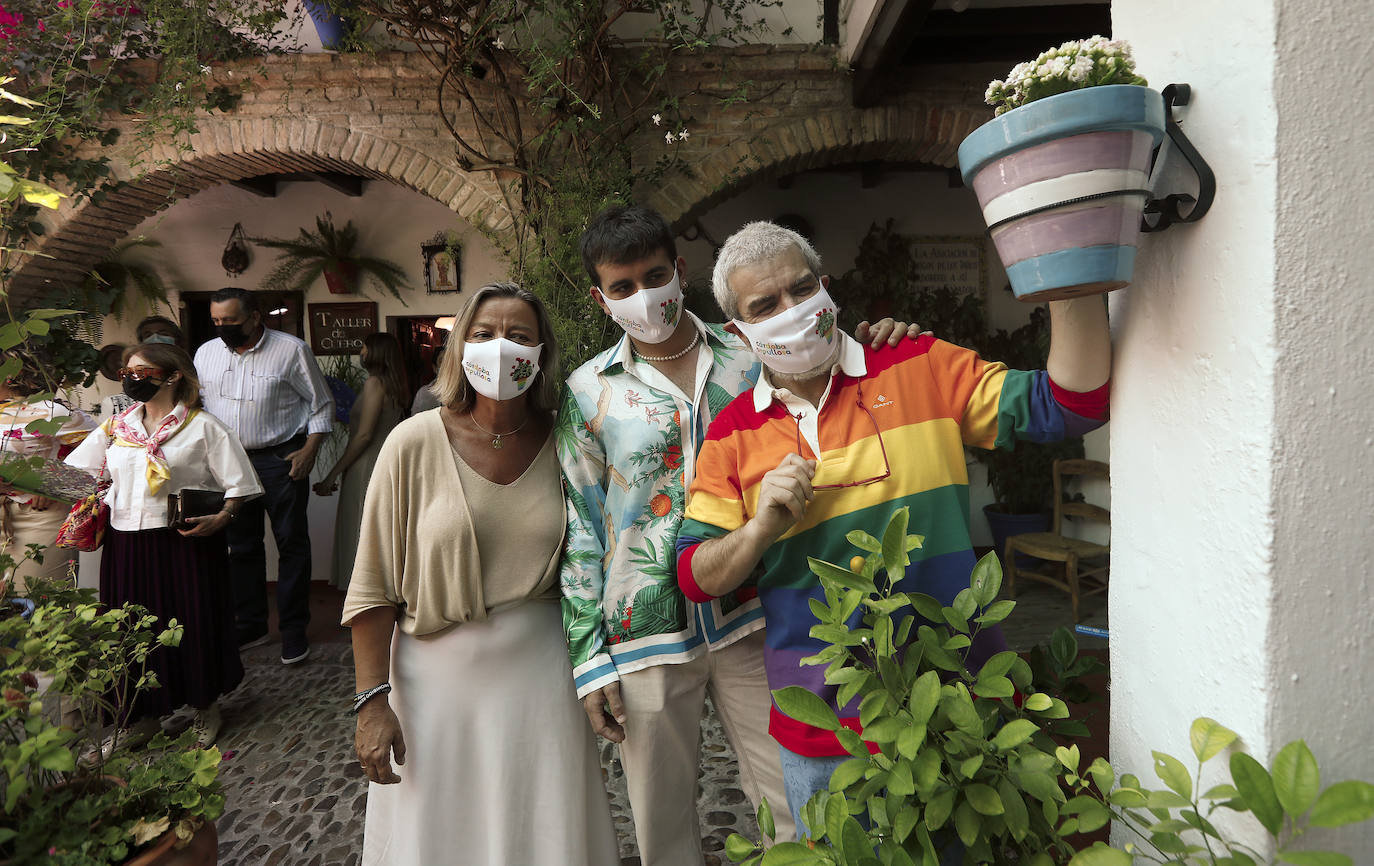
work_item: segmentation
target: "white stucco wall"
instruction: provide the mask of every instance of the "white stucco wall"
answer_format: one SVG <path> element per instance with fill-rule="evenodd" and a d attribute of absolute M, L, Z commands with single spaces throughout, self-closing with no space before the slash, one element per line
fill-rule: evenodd
<path fill-rule="evenodd" d="M 1157 86 L 1180 80 L 1194 86 L 1194 102 L 1182 112 L 1184 130 L 1216 170 L 1220 193 L 1205 220 L 1145 239 L 1133 288 L 1112 298 L 1116 359 L 1113 401 L 1112 745 L 1113 763 L 1152 779 L 1150 749 L 1188 756 L 1187 725 L 1198 715 L 1212 716 L 1240 733 L 1246 749 L 1266 764 L 1285 741 L 1304 736 L 1326 771 L 1323 781 L 1374 776 L 1374 754 L 1368 746 L 1371 710 L 1369 560 L 1371 409 L 1353 387 L 1370 359 L 1363 342 L 1374 320 L 1368 275 L 1374 260 L 1370 223 L 1371 161 L 1353 124 L 1369 131 L 1370 98 L 1357 80 L 1368 77 L 1368 29 L 1350 20 L 1357 1 L 1116 0 L 1112 31 L 1133 44 L 1140 71 Z M 1374 836 L 1369 829 L 1326 840 L 1363 864 L 1374 858 Z M 1257 846 L 1263 841 L 1253 825 L 1239 824 L 1237 832 Z"/>
<path fill-rule="evenodd" d="M 1277 4 L 1277 53 L 1274 86 L 1278 118 L 1278 180 L 1275 307 L 1277 356 L 1273 496 L 1276 513 L 1272 624 L 1267 645 L 1272 675 L 1268 735 L 1275 745 L 1304 736 L 1322 763 L 1325 784 L 1348 777 L 1374 781 L 1374 583 L 1369 572 L 1374 563 L 1374 411 L 1367 389 L 1374 361 L 1370 340 L 1374 320 L 1374 158 L 1368 143 L 1374 135 L 1374 76 L 1374 8 L 1362 0 L 1291 0 Z M 1353 855 L 1356 863 L 1374 863 L 1374 823 L 1316 837 L 1314 847 L 1332 847 Z"/>

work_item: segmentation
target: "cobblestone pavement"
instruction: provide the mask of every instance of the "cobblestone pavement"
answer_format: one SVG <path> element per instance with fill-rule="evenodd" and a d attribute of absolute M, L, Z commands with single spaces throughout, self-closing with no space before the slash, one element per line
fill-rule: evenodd
<path fill-rule="evenodd" d="M 360 856 L 367 787 L 352 750 L 353 720 L 345 705 L 353 689 L 351 650 L 345 642 L 316 643 L 309 662 L 286 667 L 279 663 L 279 645 L 270 644 L 243 654 L 247 673 L 244 683 L 222 702 L 224 725 L 218 744 L 225 755 L 222 776 L 229 805 L 218 823 L 221 866 L 356 866 Z M 738 783 L 735 757 L 709 707 L 702 723 L 702 779 L 698 804 L 707 866 L 730 863 L 723 853 L 724 840 L 734 831 L 756 839 L 758 834 L 751 807 Z M 1019 651 L 1044 641 L 1057 625 L 1068 624 L 1067 596 L 1047 588 L 1034 586 L 1023 592 L 1007 633 L 1010 645 Z M 614 746 L 601 740 L 600 753 L 619 838 L 623 866 L 639 863 L 623 776 Z M 1106 615 L 1100 599 L 1087 602 L 1085 624 L 1106 626 Z M 1084 638 L 1084 645 L 1100 646 L 1103 642 Z"/>

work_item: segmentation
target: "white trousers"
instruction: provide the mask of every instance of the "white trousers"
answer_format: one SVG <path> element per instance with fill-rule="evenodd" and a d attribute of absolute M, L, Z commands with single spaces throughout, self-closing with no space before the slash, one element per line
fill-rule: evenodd
<path fill-rule="evenodd" d="M 626 739 L 620 746 L 642 866 L 702 866 L 703 857 L 696 799 L 700 767 L 700 727 L 705 695 L 709 693 L 725 732 L 737 755 L 742 788 L 755 808 L 766 795 L 776 823 L 776 842 L 793 840 L 795 833 L 785 794 L 777 744 L 768 733 L 771 698 L 764 666 L 764 633 L 763 629 L 733 644 L 683 664 L 662 665 L 622 675 L 620 686 L 626 714 Z"/>

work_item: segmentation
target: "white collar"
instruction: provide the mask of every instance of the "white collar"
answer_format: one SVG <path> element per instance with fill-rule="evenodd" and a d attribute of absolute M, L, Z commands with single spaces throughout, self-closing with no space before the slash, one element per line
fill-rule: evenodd
<path fill-rule="evenodd" d="M 841 344 L 839 356 L 829 374 L 833 378 L 838 372 L 857 379 L 866 375 L 866 361 L 863 345 L 841 330 L 840 334 Z M 782 399 L 778 393 L 789 389 L 776 388 L 770 381 L 770 371 L 766 364 L 762 364 L 760 374 L 753 391 L 753 402 L 755 411 L 759 413 L 766 411 L 776 399 Z"/>

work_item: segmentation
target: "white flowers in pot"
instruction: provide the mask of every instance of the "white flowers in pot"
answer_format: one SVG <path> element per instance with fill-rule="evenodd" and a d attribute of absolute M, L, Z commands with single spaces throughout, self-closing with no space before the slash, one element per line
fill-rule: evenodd
<path fill-rule="evenodd" d="M 1041 54 L 1034 60 L 1017 64 L 1010 72 L 1005 81 L 995 80 L 990 83 L 985 95 L 985 101 L 996 109 L 995 114 L 999 115 L 1030 102 L 1074 90 L 1101 85 L 1147 85 L 1146 80 L 1135 73 L 1135 65 L 1130 47 L 1124 40 L 1109 40 L 1101 36 L 1094 36 L 1088 39 L 1066 42 Z"/>

